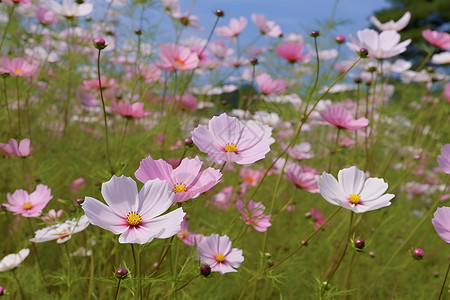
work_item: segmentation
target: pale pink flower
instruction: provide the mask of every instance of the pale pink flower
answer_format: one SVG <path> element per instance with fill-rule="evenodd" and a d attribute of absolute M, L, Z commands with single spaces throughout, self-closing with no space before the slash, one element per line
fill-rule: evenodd
<path fill-rule="evenodd" d="M 282 35 L 282 31 L 279 25 L 277 25 L 274 21 L 268 20 L 267 19 L 265 15 L 263 14 L 252 13 L 251 18 L 253 19 L 252 20 L 259 29 L 261 33 L 262 34 L 271 37 L 279 37 Z"/>
<path fill-rule="evenodd" d="M 315 173 L 307 170 L 309 169 L 303 168 L 299 165 L 295 163 L 290 163 L 287 168 L 286 173 L 287 178 L 293 183 L 300 188 L 313 193 L 319 193 L 318 182 L 319 176 Z"/>
<path fill-rule="evenodd" d="M 200 125 L 192 131 L 192 139 L 201 152 L 208 153 L 213 160 L 220 165 L 226 162 L 235 162 L 238 164 L 250 164 L 264 158 L 266 154 L 270 151 L 271 137 L 267 135 L 264 129 L 257 125 L 242 124 L 237 118 L 228 116 L 225 112 L 219 116 L 213 117 L 209 122 L 208 126 Z"/>
<path fill-rule="evenodd" d="M 8 203 L 1 204 L 4 206 L 15 215 L 20 214 L 24 217 L 36 217 L 41 215 L 44 208 L 53 197 L 51 194 L 51 190 L 47 185 L 39 184 L 36 188 L 36 190 L 29 195 L 27 191 L 20 189 L 16 190 L 13 194 L 7 193 Z"/>
<path fill-rule="evenodd" d="M 78 4 L 73 0 L 62 0 L 62 3 L 57 2 L 52 0 L 53 1 L 49 1 L 48 5 L 54 12 L 67 18 L 71 18 L 84 16 L 89 14 L 92 12 L 93 8 L 93 4 L 89 3 L 86 3 Z"/>
<path fill-rule="evenodd" d="M 443 49 L 450 50 L 450 34 L 445 32 L 433 31 L 429 29 L 422 31 L 422 37 L 430 43 L 430 44 Z"/>
<path fill-rule="evenodd" d="M 371 16 L 370 18 L 370 22 L 381 31 L 392 30 L 399 31 L 403 29 L 407 26 L 409 22 L 411 17 L 411 14 L 408 10 L 398 21 L 390 20 L 389 21 L 385 23 L 381 23 L 375 16 Z"/>
<path fill-rule="evenodd" d="M 246 166 L 243 166 L 240 171 L 240 175 L 243 179 L 242 185 L 246 186 L 247 187 L 252 186 L 256 186 L 257 184 L 262 178 L 264 176 L 264 172 L 257 170 L 252 169 Z"/>
<path fill-rule="evenodd" d="M 30 139 L 26 138 L 22 140 L 18 143 L 15 139 L 11 138 L 7 144 L 1 143 L 0 144 L 0 152 L 3 152 L 6 156 L 13 155 L 19 157 L 26 157 L 30 155 Z"/>
<path fill-rule="evenodd" d="M 320 211 L 313 208 L 311 208 L 309 212 L 309 214 L 311 217 L 315 222 L 315 229 L 319 228 L 323 223 L 325 221 L 325 217 L 323 215 Z"/>
<path fill-rule="evenodd" d="M 58 223 L 42 229 L 36 231 L 34 238 L 30 239 L 31 242 L 40 243 L 55 240 L 58 244 L 63 243 L 71 239 L 71 236 L 75 233 L 77 233 L 87 228 L 90 224 L 85 214 L 78 219 L 74 218 L 75 219 L 65 221 L 64 223 Z"/>
<path fill-rule="evenodd" d="M 411 43 L 411 38 L 400 43 L 400 34 L 394 30 L 390 30 L 384 31 L 379 34 L 374 30 L 366 28 L 357 32 L 358 40 L 351 35 L 350 36 L 351 42 L 347 42 L 347 46 L 353 51 L 358 52 L 363 48 L 367 49 L 369 53 L 368 54 L 369 57 L 382 60 L 383 59 L 390 58 L 398 55 L 406 51 L 407 46 Z"/>
<path fill-rule="evenodd" d="M 388 188 L 388 184 L 383 181 L 385 180 L 378 178 L 370 178 L 366 179 L 365 173 L 353 166 L 352 167 L 343 169 L 338 172 L 338 180 L 330 174 L 323 172 L 319 179 L 318 185 L 321 194 L 326 201 L 334 205 L 340 206 L 344 208 L 349 209 L 356 213 L 361 213 L 377 209 L 388 206 L 391 204 L 390 200 L 396 196 L 392 194 L 384 194 Z"/>
<path fill-rule="evenodd" d="M 183 26 L 190 27 L 197 30 L 203 30 L 204 28 L 198 25 L 199 19 L 197 16 L 190 14 L 186 13 L 182 13 L 178 11 L 172 13 L 172 17 L 178 20 Z"/>
<path fill-rule="evenodd" d="M 99 80 L 97 79 L 92 79 L 88 80 L 83 80 L 83 85 L 81 89 L 86 91 L 95 90 L 99 90 L 100 88 Z M 116 88 L 117 86 L 114 78 L 112 78 L 108 79 L 107 76 L 104 75 L 100 77 L 101 85 L 102 89 Z"/>
<path fill-rule="evenodd" d="M 119 243 L 134 243 L 143 244 L 151 242 L 155 238 L 165 239 L 173 236 L 180 231 L 180 225 L 185 214 L 182 208 L 179 208 L 166 214 L 161 215 L 172 206 L 174 196 L 175 196 L 167 182 L 157 179 L 147 181 L 138 194 L 136 183 L 132 178 L 123 176 L 119 177 L 113 176 L 110 181 L 103 183 L 101 192 L 105 201 L 108 206 L 97 200 L 90 197 L 86 197 L 82 207 L 90 223 L 112 232 L 115 234 L 120 234 Z"/>
<path fill-rule="evenodd" d="M 217 234 L 213 234 L 203 238 L 197 245 L 197 249 L 199 256 L 200 260 L 207 264 L 211 267 L 211 272 L 218 272 L 222 274 L 230 272 L 236 272 L 238 271 L 234 268 L 238 268 L 244 260 L 244 258 L 242 254 L 242 250 L 236 248 L 232 248 L 232 243 L 228 236 L 220 236 Z"/>
<path fill-rule="evenodd" d="M 279 45 L 275 48 L 276 52 L 280 57 L 284 59 L 290 63 L 293 63 L 306 60 L 310 57 L 310 54 L 302 54 L 303 50 L 303 44 L 295 42 L 290 42 Z"/>
<path fill-rule="evenodd" d="M 314 154 L 309 151 L 311 151 L 311 147 L 310 143 L 306 142 L 302 142 L 302 143 L 297 144 L 292 147 L 287 148 L 287 153 L 292 157 L 299 160 L 305 159 L 309 159 L 314 157 Z M 288 147 L 288 145 L 282 144 L 282 148 L 284 148 L 284 149 Z"/>
<path fill-rule="evenodd" d="M 44 7 L 37 7 L 36 10 L 36 16 L 40 23 L 44 25 L 52 25 L 57 23 L 59 21 L 58 20 L 54 12 L 54 11 Z"/>
<path fill-rule="evenodd" d="M 86 183 L 86 180 L 82 177 L 80 177 L 76 179 L 71 183 L 70 190 L 73 194 L 76 194 L 79 189 Z"/>
<path fill-rule="evenodd" d="M 439 237 L 447 243 L 450 243 L 450 207 L 439 207 L 434 214 L 434 216 L 432 220 L 432 223 Z"/>
<path fill-rule="evenodd" d="M 161 71 L 155 64 L 148 64 L 150 65 L 145 65 L 141 67 L 140 71 L 145 83 L 151 83 L 159 80 L 161 77 L 162 72 Z"/>
<path fill-rule="evenodd" d="M 208 205 L 212 205 L 220 209 L 225 211 L 229 209 L 233 188 L 233 186 L 228 186 L 224 188 L 219 192 L 212 197 L 212 200 L 207 202 Z"/>
<path fill-rule="evenodd" d="M 167 44 L 160 46 L 159 51 L 162 62 L 156 61 L 155 63 L 159 68 L 170 71 L 174 71 L 178 70 L 182 71 L 187 70 L 191 70 L 197 68 L 199 63 L 199 59 L 197 54 L 193 52 L 188 48 L 183 46 L 179 46 L 175 44 Z"/>
<path fill-rule="evenodd" d="M 2 68 L 9 72 L 10 75 L 14 77 L 33 77 L 37 75 L 38 68 L 38 64 L 31 63 L 22 58 L 15 58 L 11 59 L 11 60 L 5 57 L 1 57 L 1 62 Z"/>
<path fill-rule="evenodd" d="M 47 214 L 48 215 L 43 216 L 41 219 L 46 222 L 52 222 L 56 221 L 61 218 L 62 215 L 64 211 L 61 209 L 60 209 L 57 211 L 54 210 L 56 209 L 50 209 Z"/>
<path fill-rule="evenodd" d="M 143 117 L 152 114 L 149 112 L 145 112 L 144 109 L 144 103 L 142 102 L 136 102 L 132 104 L 123 102 L 121 101 L 113 101 L 113 105 L 111 109 L 118 114 L 122 116 L 130 119 L 137 118 L 141 118 Z"/>
<path fill-rule="evenodd" d="M 440 154 L 437 158 L 437 161 L 442 171 L 447 174 L 450 174 L 450 144 L 446 144 L 442 147 L 441 156 Z"/>
<path fill-rule="evenodd" d="M 178 95 L 175 96 L 175 101 L 179 103 L 182 109 L 189 111 L 195 111 L 195 110 L 197 106 L 197 101 L 196 97 L 191 94 L 184 94 L 181 98 L 181 102 L 180 100 L 180 96 Z M 174 98 L 171 96 L 166 96 L 165 100 L 168 102 L 172 102 Z"/>
<path fill-rule="evenodd" d="M 21 250 L 17 253 L 10 254 L 4 257 L 0 262 L 0 272 L 3 272 L 14 269 L 19 266 L 22 261 L 29 255 L 30 251 L 28 248 L 26 248 Z"/>
<path fill-rule="evenodd" d="M 224 59 L 225 57 L 230 55 L 234 52 L 233 49 L 226 47 L 223 41 L 214 41 L 216 42 L 211 42 L 208 46 L 208 48 L 211 54 L 216 57 L 220 59 Z"/>
<path fill-rule="evenodd" d="M 245 224 L 251 226 L 256 230 L 260 232 L 264 232 L 268 230 L 266 229 L 271 226 L 270 219 L 271 221 L 271 215 L 264 215 L 264 211 L 265 207 L 261 202 L 255 202 L 251 199 L 244 208 L 244 202 L 240 200 L 236 202 L 236 206 L 241 214 L 241 217 Z"/>
<path fill-rule="evenodd" d="M 177 233 L 178 237 L 181 238 L 184 243 L 188 245 L 192 245 L 196 244 L 200 242 L 204 236 L 202 234 L 194 233 L 190 232 L 187 223 L 187 216 L 186 214 L 181 224 L 181 227 L 180 232 Z"/>
<path fill-rule="evenodd" d="M 263 73 L 257 76 L 256 77 L 256 84 L 263 94 L 267 95 L 277 93 L 282 93 L 286 90 L 287 86 L 287 82 L 284 80 L 274 80 L 270 75 L 266 73 Z"/>
<path fill-rule="evenodd" d="M 447 83 L 445 86 L 443 93 L 444 99 L 445 97 L 450 104 L 450 83 Z"/>
<path fill-rule="evenodd" d="M 365 127 L 369 125 L 369 120 L 363 117 L 358 119 L 354 119 L 352 115 L 340 105 L 330 105 L 326 107 L 326 113 L 320 112 L 320 114 L 325 121 L 336 127 L 354 131 L 355 130 L 360 129 Z"/>
<path fill-rule="evenodd" d="M 144 183 L 157 178 L 168 182 L 175 194 L 174 202 L 183 202 L 197 197 L 202 193 L 207 191 L 219 183 L 222 175 L 220 171 L 212 168 L 208 168 L 200 172 L 200 170 L 203 164 L 197 156 L 194 159 L 184 158 L 176 169 L 175 169 L 165 161 L 161 159 L 155 160 L 150 156 L 149 156 L 140 162 L 140 166 L 135 173 L 135 177 L 140 181 Z"/>
<path fill-rule="evenodd" d="M 233 38 L 238 36 L 245 28 L 247 24 L 247 20 L 245 17 L 241 16 L 239 19 L 233 18 L 230 19 L 229 26 L 223 26 L 216 28 L 215 32 L 218 36 L 226 38 Z"/>

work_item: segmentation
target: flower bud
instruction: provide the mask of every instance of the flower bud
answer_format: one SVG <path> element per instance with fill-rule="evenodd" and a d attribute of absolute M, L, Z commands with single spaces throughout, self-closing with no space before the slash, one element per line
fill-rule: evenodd
<path fill-rule="evenodd" d="M 418 260 L 422 260 L 425 254 L 424 250 L 420 248 L 414 248 L 416 249 L 412 250 L 412 255 L 414 259 Z"/>
<path fill-rule="evenodd" d="M 372 65 L 373 66 L 369 66 L 368 69 L 368 71 L 372 73 L 376 71 L 377 69 L 377 67 Z"/>
<path fill-rule="evenodd" d="M 354 78 L 354 83 L 359 84 L 362 82 L 362 78 L 358 76 Z"/>
<path fill-rule="evenodd" d="M 354 244 L 357 249 L 363 249 L 365 246 L 365 240 L 361 238 L 359 238 L 355 240 Z"/>
<path fill-rule="evenodd" d="M 79 199 L 76 199 L 76 203 L 79 205 L 81 205 L 84 201 L 85 200 L 81 198 L 77 198 Z"/>
<path fill-rule="evenodd" d="M 128 270 L 125 268 L 118 268 L 115 273 L 116 277 L 119 279 L 125 279 L 128 275 Z"/>
<path fill-rule="evenodd" d="M 345 36 L 343 35 L 339 35 L 335 37 L 335 39 L 336 43 L 341 44 L 345 42 L 346 40 Z"/>
<path fill-rule="evenodd" d="M 0 286 L 0 296 L 4 294 L 4 290 L 3 286 Z"/>
<path fill-rule="evenodd" d="M 191 147 L 193 145 L 193 141 L 192 138 L 186 138 L 184 141 L 185 146 Z"/>
<path fill-rule="evenodd" d="M 136 29 L 135 32 L 135 34 L 139 36 L 139 35 L 143 34 L 142 33 L 141 29 Z"/>
<path fill-rule="evenodd" d="M 210 275 L 211 273 L 211 267 L 209 265 L 205 264 L 204 263 L 201 267 L 200 271 L 202 275 L 206 277 Z"/>
<path fill-rule="evenodd" d="M 101 50 L 107 47 L 105 40 L 102 38 L 95 38 L 93 41 L 94 45 L 96 49 Z"/>
<path fill-rule="evenodd" d="M 369 51 L 365 48 L 361 48 L 359 52 L 359 56 L 362 58 L 367 58 L 367 57 L 369 53 Z"/>
<path fill-rule="evenodd" d="M 218 9 L 213 13 L 218 17 L 223 17 L 224 15 L 224 11 L 220 9 Z"/>
<path fill-rule="evenodd" d="M 316 38 L 314 37 L 318 37 L 320 34 L 320 32 L 318 30 L 314 30 L 310 32 L 310 36 Z"/>
<path fill-rule="evenodd" d="M 257 65 L 258 65 L 258 59 L 256 57 L 252 57 L 251 59 L 250 57 L 250 64 L 254 66 Z"/>

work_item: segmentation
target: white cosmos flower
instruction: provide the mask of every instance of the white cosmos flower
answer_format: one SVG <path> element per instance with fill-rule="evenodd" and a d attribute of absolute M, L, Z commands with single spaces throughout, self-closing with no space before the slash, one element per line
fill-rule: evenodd
<path fill-rule="evenodd" d="M 79 232 L 83 230 L 90 224 L 85 214 L 78 219 L 67 220 L 66 222 L 53 225 L 36 231 L 34 239 L 30 239 L 31 242 L 39 243 L 48 241 L 56 239 L 57 243 L 63 243 L 67 241 L 71 238 L 72 234 Z"/>
<path fill-rule="evenodd" d="M 388 184 L 383 181 L 385 180 L 378 178 L 368 178 L 366 181 L 365 173 L 354 166 L 343 169 L 338 172 L 338 180 L 330 174 L 323 172 L 319 179 L 318 183 L 320 192 L 324 199 L 330 203 L 351 210 L 356 213 L 361 213 L 377 209 L 388 206 L 391 204 L 390 200 L 396 196 L 392 194 L 384 194 L 388 188 Z"/>
<path fill-rule="evenodd" d="M 436 54 L 434 54 L 431 59 L 431 62 L 434 64 L 450 64 L 450 52 L 448 51 L 444 52 L 443 52 Z"/>
<path fill-rule="evenodd" d="M 79 17 L 87 15 L 91 13 L 93 9 L 93 5 L 90 3 L 77 4 L 74 0 L 62 0 L 62 4 L 52 0 L 53 1 L 49 1 L 49 3 L 48 7 L 54 11 L 54 12 L 67 18 Z"/>
<path fill-rule="evenodd" d="M 370 18 L 370 22 L 381 31 L 390 30 L 400 31 L 406 27 L 410 21 L 411 15 L 409 11 L 407 11 L 399 20 L 395 22 L 395 21 L 391 20 L 385 23 L 381 23 L 375 16 L 371 16 Z"/>
<path fill-rule="evenodd" d="M 29 255 L 30 251 L 30 250 L 26 248 L 21 250 L 18 253 L 10 254 L 4 257 L 0 262 L 0 272 L 11 270 L 19 266 L 22 261 Z"/>

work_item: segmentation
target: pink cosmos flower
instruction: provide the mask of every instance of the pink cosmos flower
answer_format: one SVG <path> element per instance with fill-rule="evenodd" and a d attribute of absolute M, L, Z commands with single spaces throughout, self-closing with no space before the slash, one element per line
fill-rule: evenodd
<path fill-rule="evenodd" d="M 375 16 L 371 16 L 370 18 L 370 22 L 381 31 L 392 30 L 399 31 L 406 27 L 407 26 L 409 22 L 411 17 L 411 13 L 408 11 L 397 21 L 391 20 L 385 23 L 381 23 Z"/>
<path fill-rule="evenodd" d="M 266 15 L 262 14 L 253 13 L 251 16 L 252 20 L 259 29 L 261 33 L 262 34 L 271 37 L 279 37 L 282 35 L 282 31 L 279 25 L 278 25 L 273 21 L 267 20 Z"/>
<path fill-rule="evenodd" d="M 80 88 L 86 91 L 95 90 L 99 90 L 100 87 L 98 79 L 92 79 L 88 80 L 83 80 L 83 86 Z M 115 79 L 113 78 L 108 79 L 107 76 L 104 75 L 100 77 L 100 78 L 102 89 L 116 88 L 117 86 L 115 82 Z"/>
<path fill-rule="evenodd" d="M 320 114 L 325 121 L 336 127 L 354 131 L 355 130 L 363 128 L 368 126 L 369 120 L 363 117 L 358 119 L 354 119 L 352 115 L 346 110 L 342 107 L 338 105 L 330 105 L 326 107 L 326 113 L 320 112 Z"/>
<path fill-rule="evenodd" d="M 306 54 L 304 55 L 302 54 L 303 50 L 303 44 L 295 42 L 289 42 L 278 46 L 275 48 L 276 52 L 280 57 L 284 59 L 290 63 L 293 63 L 306 60 L 310 57 L 310 54 Z"/>
<path fill-rule="evenodd" d="M 181 161 L 180 165 L 175 169 L 162 159 L 156 160 L 149 156 L 140 162 L 140 167 L 135 173 L 135 177 L 140 181 L 144 183 L 157 178 L 164 180 L 170 184 L 174 193 L 175 193 L 174 202 L 183 202 L 197 197 L 202 193 L 207 191 L 219 183 L 222 175 L 220 171 L 212 168 L 208 168 L 200 172 L 201 166 L 203 164 L 197 156 L 193 159 L 185 158 Z"/>
<path fill-rule="evenodd" d="M 197 245 L 197 249 L 199 256 L 200 260 L 207 264 L 211 267 L 211 272 L 218 272 L 222 274 L 232 272 L 236 272 L 238 271 L 234 268 L 238 268 L 244 260 L 244 258 L 242 254 L 242 250 L 235 248 L 231 248 L 232 244 L 228 236 L 220 236 L 217 234 L 213 234 L 203 238 Z"/>
<path fill-rule="evenodd" d="M 49 7 L 53 9 L 56 13 L 63 16 L 67 18 L 71 18 L 84 16 L 89 14 L 92 12 L 93 8 L 93 4 L 91 3 L 85 3 L 79 4 L 73 0 L 62 0 L 62 3 L 57 2 L 52 0 L 48 2 Z"/>
<path fill-rule="evenodd" d="M 162 73 L 160 69 L 154 64 L 148 64 L 150 65 L 146 65 L 142 66 L 140 71 L 145 83 L 151 83 L 156 81 L 160 79 Z"/>
<path fill-rule="evenodd" d="M 46 222 L 52 222 L 56 221 L 61 218 L 62 214 L 63 214 L 63 210 L 61 209 L 57 211 L 54 210 L 56 209 L 50 209 L 47 214 L 48 215 L 43 216 L 41 219 Z"/>
<path fill-rule="evenodd" d="M 209 50 L 212 55 L 220 59 L 224 59 L 225 57 L 230 55 L 234 52 L 233 49 L 227 48 L 224 43 L 223 41 L 216 41 L 209 44 L 208 47 Z"/>
<path fill-rule="evenodd" d="M 136 102 L 132 104 L 127 103 L 120 101 L 113 101 L 113 103 L 112 110 L 118 114 L 122 116 L 130 119 L 137 118 L 141 118 L 148 115 L 152 115 L 151 114 L 150 112 L 145 112 L 144 109 L 144 103 L 142 102 Z"/>
<path fill-rule="evenodd" d="M 73 194 L 76 194 L 79 189 L 86 183 L 86 180 L 82 177 L 80 177 L 76 179 L 71 183 L 70 190 Z"/>
<path fill-rule="evenodd" d="M 246 207 L 244 207 L 244 202 L 240 200 L 235 204 L 241 214 L 241 218 L 246 223 L 244 224 L 252 226 L 256 230 L 260 232 L 266 232 L 267 228 L 271 226 L 270 219 L 271 221 L 271 215 L 264 215 L 264 211 L 265 207 L 261 202 L 254 202 L 252 199 L 248 202 Z"/>
<path fill-rule="evenodd" d="M 20 189 L 16 190 L 13 194 L 7 193 L 8 203 L 1 204 L 4 206 L 15 215 L 20 214 L 24 217 L 36 217 L 41 215 L 44 208 L 47 204 L 53 197 L 51 194 L 51 190 L 47 185 L 39 184 L 36 188 L 36 190 L 29 195 L 27 191 Z"/>
<path fill-rule="evenodd" d="M 230 204 L 233 188 L 233 186 L 228 186 L 224 188 L 219 192 L 212 197 L 212 201 L 208 201 L 207 203 L 208 205 L 212 205 L 224 211 L 228 210 Z"/>
<path fill-rule="evenodd" d="M 174 71 L 179 70 L 181 71 L 194 69 L 198 67 L 199 61 L 198 55 L 193 52 L 188 48 L 183 46 L 179 46 L 175 44 L 167 44 L 160 46 L 159 51 L 162 62 L 156 61 L 155 63 L 159 68 L 173 72 Z"/>
<path fill-rule="evenodd" d="M 181 207 L 164 215 L 160 215 L 172 206 L 175 194 L 171 190 L 170 186 L 164 181 L 157 179 L 147 181 L 138 194 L 136 183 L 132 178 L 123 176 L 119 177 L 113 176 L 110 181 L 103 183 L 101 192 L 108 206 L 93 198 L 89 197 L 85 197 L 82 207 L 90 223 L 98 226 L 115 234 L 120 234 L 119 243 L 135 243 L 142 244 L 151 242 L 154 238 L 158 238 L 162 239 L 171 237 L 180 231 L 180 225 L 185 214 Z"/>
<path fill-rule="evenodd" d="M 440 167 L 444 173 L 449 174 L 450 174 L 450 144 L 445 144 L 442 149 L 441 153 L 442 154 L 437 157 L 437 161 Z"/>
<path fill-rule="evenodd" d="M 243 179 L 242 185 L 247 186 L 245 187 L 252 186 L 256 186 L 259 181 L 261 180 L 264 175 L 264 172 L 257 170 L 252 169 L 246 166 L 243 166 L 240 171 L 240 175 Z"/>
<path fill-rule="evenodd" d="M 313 172 L 309 172 L 306 168 L 303 168 L 299 165 L 294 163 L 290 163 L 287 168 L 286 175 L 289 180 L 297 186 L 303 189 L 312 193 L 319 193 L 318 183 L 319 175 Z"/>
<path fill-rule="evenodd" d="M 443 49 L 450 50 L 450 34 L 445 32 L 433 31 L 429 29 L 422 31 L 422 37 L 430 43 L 430 44 Z"/>
<path fill-rule="evenodd" d="M 311 208 L 309 212 L 309 214 L 311 217 L 315 222 L 315 229 L 319 228 L 323 223 L 325 221 L 325 217 L 323 215 L 320 211 L 313 208 Z"/>
<path fill-rule="evenodd" d="M 30 139 L 26 138 L 22 140 L 18 143 L 15 139 L 11 138 L 8 143 L 9 144 L 0 143 L 0 152 L 4 153 L 6 156 L 13 155 L 19 157 L 26 157 L 30 155 Z"/>
<path fill-rule="evenodd" d="M 263 94 L 267 95 L 277 93 L 282 93 L 286 90 L 287 86 L 287 82 L 284 80 L 274 80 L 270 75 L 266 73 L 263 73 L 257 76 L 256 77 L 256 82 L 258 87 L 261 91 Z"/>
<path fill-rule="evenodd" d="M 450 207 L 439 207 L 434 214 L 434 216 L 432 220 L 432 223 L 439 237 L 447 243 L 450 243 Z"/>
<path fill-rule="evenodd" d="M 200 242 L 204 236 L 201 234 L 194 233 L 190 232 L 187 223 L 187 215 L 186 215 L 183 220 L 181 224 L 181 227 L 180 232 L 177 233 L 178 237 L 181 238 L 184 243 L 188 245 L 192 245 L 196 244 Z"/>
<path fill-rule="evenodd" d="M 209 154 L 214 161 L 219 164 L 226 162 L 235 162 L 238 164 L 250 164 L 264 158 L 266 154 L 270 151 L 270 138 L 260 126 L 254 125 L 243 125 L 237 118 L 228 116 L 225 112 L 219 116 L 214 116 L 209 122 L 208 126 L 200 125 L 192 131 L 192 140 L 199 149 L 201 151 Z"/>
<path fill-rule="evenodd" d="M 314 154 L 309 151 L 311 151 L 311 147 L 310 143 L 306 142 L 302 142 L 302 143 L 297 144 L 292 147 L 290 147 L 287 149 L 287 153 L 292 157 L 299 160 L 305 159 L 309 159 L 314 157 Z M 288 147 L 289 146 L 285 144 L 281 144 L 282 148 L 284 148 L 284 149 Z"/>
<path fill-rule="evenodd" d="M 44 25 L 52 25 L 57 23 L 59 21 L 58 20 L 55 13 L 51 10 L 47 8 L 43 7 L 37 7 L 36 10 L 36 16 L 40 23 Z"/>
<path fill-rule="evenodd" d="M 391 204 L 390 200 L 396 196 L 392 194 L 384 194 L 388 188 L 388 184 L 383 181 L 385 180 L 378 178 L 370 178 L 366 179 L 365 173 L 353 166 L 352 167 L 343 169 L 338 172 L 338 180 L 330 174 L 323 172 L 319 179 L 318 185 L 321 194 L 326 201 L 334 205 L 340 206 L 344 208 L 349 209 L 356 213 L 361 213 L 377 209 L 388 206 Z"/>
<path fill-rule="evenodd" d="M 247 20 L 245 17 L 241 16 L 239 19 L 233 18 L 230 19 L 229 26 L 223 26 L 216 28 L 215 32 L 218 36 L 226 38 L 234 38 L 238 36 L 245 28 L 247 24 Z"/>
<path fill-rule="evenodd" d="M 16 77 L 32 77 L 36 76 L 38 69 L 38 65 L 33 63 L 31 63 L 22 58 L 15 58 L 11 59 L 11 60 L 5 57 L 1 57 L 1 64 L 3 69 L 7 70 L 11 76 Z"/>
<path fill-rule="evenodd" d="M 411 39 L 406 40 L 400 43 L 400 34 L 394 30 L 390 30 L 384 31 L 379 34 L 374 30 L 366 28 L 357 32 L 358 40 L 351 35 L 350 36 L 351 42 L 347 42 L 347 45 L 352 51 L 359 52 L 361 48 L 365 48 L 369 51 L 368 56 L 375 59 L 380 59 L 380 60 L 393 57 L 398 55 L 406 51 L 407 46 L 411 43 Z"/>

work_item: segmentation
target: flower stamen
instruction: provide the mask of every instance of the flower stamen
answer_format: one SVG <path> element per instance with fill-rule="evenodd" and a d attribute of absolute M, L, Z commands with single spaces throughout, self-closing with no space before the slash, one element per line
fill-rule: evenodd
<path fill-rule="evenodd" d="M 126 219 L 129 225 L 132 226 L 138 226 L 142 220 L 142 217 L 137 213 L 135 212 L 131 212 L 127 215 Z"/>
<path fill-rule="evenodd" d="M 361 196 L 357 194 L 351 194 L 349 198 L 349 202 L 352 204 L 356 205 L 360 203 Z"/>
<path fill-rule="evenodd" d="M 173 192 L 175 193 L 186 192 L 187 188 L 186 190 L 186 184 L 180 183 L 176 183 L 173 188 Z"/>
<path fill-rule="evenodd" d="M 220 262 L 220 263 L 225 261 L 225 256 L 222 254 L 217 254 L 216 257 L 216 261 Z"/>
<path fill-rule="evenodd" d="M 33 206 L 30 202 L 25 202 L 27 203 L 23 204 L 23 208 L 26 210 L 30 210 Z"/>
<path fill-rule="evenodd" d="M 21 74 L 23 73 L 23 70 L 19 68 L 16 68 L 15 71 L 15 73 L 20 75 Z"/>
<path fill-rule="evenodd" d="M 237 146 L 235 144 L 231 143 L 227 143 L 224 148 L 225 152 L 236 152 L 237 150 Z"/>

